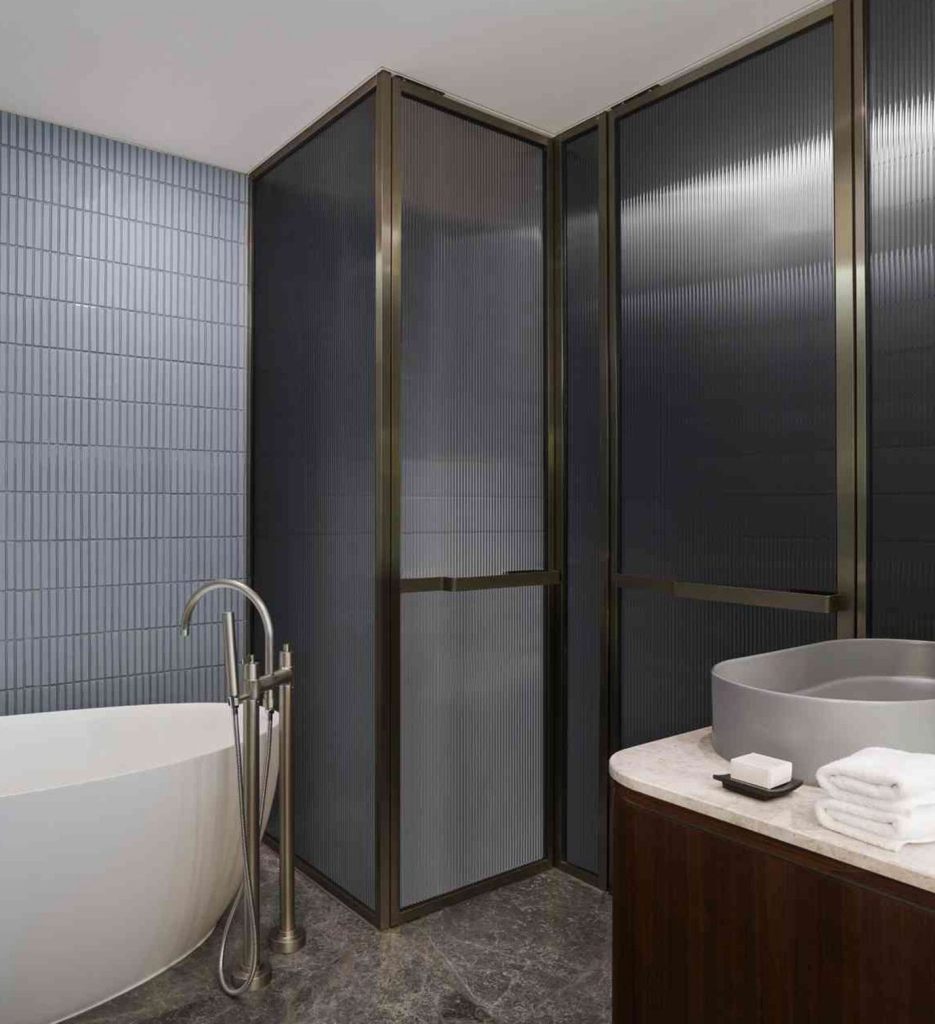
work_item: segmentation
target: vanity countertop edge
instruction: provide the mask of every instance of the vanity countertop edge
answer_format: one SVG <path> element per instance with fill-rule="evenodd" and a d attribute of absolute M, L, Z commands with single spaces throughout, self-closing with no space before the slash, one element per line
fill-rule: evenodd
<path fill-rule="evenodd" d="M 770 801 L 760 801 L 727 790 L 711 776 L 728 770 L 728 763 L 717 754 L 712 745 L 709 727 L 618 751 L 610 759 L 609 770 L 612 780 L 623 788 L 744 829 L 935 894 L 935 843 L 905 846 L 901 852 L 893 853 L 834 833 L 822 827 L 815 817 L 814 806 L 822 793 L 817 787 L 804 785 L 789 795 Z"/>

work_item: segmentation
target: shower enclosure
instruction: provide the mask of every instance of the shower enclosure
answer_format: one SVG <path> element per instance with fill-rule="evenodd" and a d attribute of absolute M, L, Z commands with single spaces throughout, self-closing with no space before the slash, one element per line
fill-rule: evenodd
<path fill-rule="evenodd" d="M 253 580 L 291 639 L 309 682 L 298 681 L 297 853 L 304 868 L 382 927 L 552 863 L 601 886 L 607 883 L 606 757 L 612 750 L 710 723 L 710 667 L 719 660 L 828 639 L 872 635 L 932 638 L 931 346 L 926 343 L 932 293 L 933 13 L 927 0 L 835 0 L 674 80 L 655 87 L 551 139 L 384 72 L 375 77 L 253 173 Z"/>
<path fill-rule="evenodd" d="M 302 866 L 379 926 L 395 924 L 487 886 L 537 870 L 552 860 L 551 700 L 561 576 L 559 501 L 560 374 L 551 332 L 548 277 L 552 203 L 549 140 L 383 72 L 253 173 L 252 573 L 305 672 L 297 684 L 296 853 Z"/>

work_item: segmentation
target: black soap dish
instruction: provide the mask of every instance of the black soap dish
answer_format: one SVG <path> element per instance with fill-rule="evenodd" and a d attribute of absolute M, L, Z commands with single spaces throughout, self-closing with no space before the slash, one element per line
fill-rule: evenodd
<path fill-rule="evenodd" d="M 791 793 L 802 785 L 802 780 L 794 778 L 774 788 L 770 789 L 749 783 L 733 779 L 729 773 L 712 775 L 714 779 L 720 781 L 726 789 L 743 794 L 762 801 L 768 801 Z"/>

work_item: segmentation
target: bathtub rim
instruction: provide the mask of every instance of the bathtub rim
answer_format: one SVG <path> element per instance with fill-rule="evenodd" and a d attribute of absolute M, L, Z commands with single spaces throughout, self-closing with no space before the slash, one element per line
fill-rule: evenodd
<path fill-rule="evenodd" d="M 228 708 L 227 740 L 223 745 L 211 745 L 187 756 L 176 757 L 125 769 L 93 774 L 74 779 L 34 786 L 28 789 L 13 789 L 7 793 L 0 781 L 0 803 L 49 791 L 62 790 L 100 783 L 111 779 L 129 777 L 162 770 L 186 763 L 199 761 L 233 748 L 233 733 L 229 718 L 230 705 L 225 701 L 200 701 L 196 702 L 158 702 L 147 704 L 115 705 L 101 708 L 77 708 L 48 712 L 32 712 L 26 715 L 2 716 L 18 720 L 64 716 L 88 712 L 105 714 L 112 711 L 116 712 L 144 708 L 176 709 L 196 707 Z M 260 712 L 260 738 L 265 737 L 267 728 L 267 713 Z M 280 717 L 278 712 L 274 712 L 272 725 L 274 733 L 279 729 Z M 243 718 L 240 722 L 241 738 L 243 743 Z"/>

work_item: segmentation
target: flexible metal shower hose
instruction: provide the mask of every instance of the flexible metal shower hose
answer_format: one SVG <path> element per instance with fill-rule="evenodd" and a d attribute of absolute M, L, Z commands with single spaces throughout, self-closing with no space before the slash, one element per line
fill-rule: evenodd
<path fill-rule="evenodd" d="M 240 985 L 233 985 L 227 981 L 224 971 L 224 963 L 231 926 L 246 892 L 252 894 L 252 879 L 250 875 L 242 755 L 239 722 L 239 707 L 231 700 L 232 720 L 239 800 L 241 845 L 243 876 L 240 887 L 229 909 L 223 930 L 217 968 L 218 979 L 221 989 L 229 996 L 236 998 L 248 991 L 252 983 L 259 965 L 259 938 L 255 907 L 252 897 L 246 900 L 251 940 L 250 947 L 249 974 Z M 267 748 L 259 811 L 260 825 L 265 813 L 267 791 L 273 739 L 273 711 L 268 709 Z M 246 948 L 243 952 L 244 962 L 248 962 Z"/>

